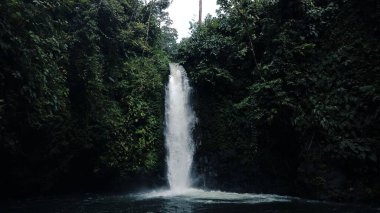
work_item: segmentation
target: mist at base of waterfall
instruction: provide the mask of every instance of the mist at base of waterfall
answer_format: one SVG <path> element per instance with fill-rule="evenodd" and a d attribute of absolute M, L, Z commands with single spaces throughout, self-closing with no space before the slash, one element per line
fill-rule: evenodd
<path fill-rule="evenodd" d="M 180 191 L 166 190 L 162 190 L 152 191 L 147 193 L 143 193 L 136 195 L 142 199 L 167 198 L 180 198 L 186 200 L 196 201 L 201 202 L 215 202 L 222 203 L 220 202 L 231 203 L 250 203 L 277 202 L 288 202 L 292 200 L 299 199 L 293 197 L 276 195 L 270 194 L 261 194 L 241 193 L 227 192 L 215 190 L 205 190 L 194 188 L 188 188 Z"/>

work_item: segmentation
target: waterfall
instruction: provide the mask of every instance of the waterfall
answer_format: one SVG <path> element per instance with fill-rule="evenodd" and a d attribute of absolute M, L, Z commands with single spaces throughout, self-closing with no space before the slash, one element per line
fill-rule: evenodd
<path fill-rule="evenodd" d="M 194 149 L 192 137 L 192 132 L 195 122 L 195 115 L 190 104 L 190 94 L 191 90 L 186 73 L 183 67 L 177 64 L 171 63 L 170 68 L 169 82 L 166 88 L 165 107 L 165 139 L 167 151 L 167 176 L 171 191 L 177 192 L 181 192 L 191 187 L 191 179 L 190 175 L 193 158 Z"/>
<path fill-rule="evenodd" d="M 269 202 L 289 202 L 291 198 L 274 195 L 238 193 L 218 191 L 210 191 L 194 188 L 192 188 L 191 175 L 191 169 L 193 160 L 194 148 L 192 136 L 192 132 L 195 124 L 196 118 L 191 106 L 190 99 L 191 88 L 185 71 L 183 67 L 177 64 L 171 63 L 169 79 L 166 89 L 165 104 L 165 131 L 164 131 L 167 153 L 167 176 L 170 187 L 170 190 L 154 190 L 150 192 L 138 194 L 138 198 L 149 199 L 166 197 L 164 198 L 177 197 L 184 198 L 187 202 L 193 200 L 196 202 L 204 201 L 205 203 L 226 202 L 256 203 Z M 178 202 L 178 199 L 173 199 L 173 202 Z"/>

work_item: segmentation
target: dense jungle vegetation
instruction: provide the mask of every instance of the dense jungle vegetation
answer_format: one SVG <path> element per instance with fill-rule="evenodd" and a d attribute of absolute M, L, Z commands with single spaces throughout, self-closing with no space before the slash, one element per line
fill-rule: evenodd
<path fill-rule="evenodd" d="M 380 202 L 380 32 L 380 4 L 375 0 L 217 0 L 220 7 L 217 17 L 208 17 L 202 24 L 192 23 L 192 36 L 176 43 L 176 30 L 170 27 L 170 20 L 165 10 L 170 4 L 169 0 L 144 1 L 138 0 L 2 0 L 0 7 L 0 197 L 14 197 L 66 192 L 113 191 L 130 191 L 139 186 L 165 185 L 165 149 L 163 136 L 165 84 L 167 80 L 169 61 L 177 61 L 185 66 L 194 89 L 194 106 L 199 121 L 194 132 L 197 145 L 194 167 L 199 186 L 226 190 L 288 194 L 320 199 L 366 201 Z"/>
<path fill-rule="evenodd" d="M 164 84 L 168 72 L 169 52 L 176 39 L 176 31 L 170 27 L 170 20 L 167 13 L 162 11 L 169 6 L 169 1 L 153 1 L 146 3 L 136 0 L 83 0 L 79 1 L 65 0 L 7 0 L 0 3 L 0 120 L 0 159 L 1 171 L 0 182 L 1 194 L 6 196 L 34 193 L 39 194 L 53 191 L 96 190 L 112 182 L 116 185 L 121 178 L 125 185 L 132 186 L 135 179 L 142 181 L 154 181 L 147 177 L 153 174 L 158 179 L 162 177 L 164 153 L 162 130 L 163 115 Z"/>
<path fill-rule="evenodd" d="M 221 10 L 216 18 L 209 17 L 203 25 L 193 28 L 191 37 L 181 42 L 178 52 L 178 58 L 184 65 L 194 84 L 199 122 L 197 169 L 202 175 L 200 184 L 215 188 L 232 189 L 236 191 L 258 191 L 302 195 L 316 198 L 342 200 L 380 200 L 380 174 L 379 170 L 380 144 L 380 47 L 379 39 L 380 23 L 379 2 L 374 0 L 281 0 L 277 1 L 219 0 Z"/>

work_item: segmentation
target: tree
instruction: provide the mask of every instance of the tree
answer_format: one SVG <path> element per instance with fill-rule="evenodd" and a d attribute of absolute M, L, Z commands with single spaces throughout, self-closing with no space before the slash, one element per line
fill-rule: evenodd
<path fill-rule="evenodd" d="M 199 19 L 198 24 L 201 25 L 202 21 L 202 0 L 199 0 Z"/>
<path fill-rule="evenodd" d="M 217 18 L 207 18 L 201 26 L 193 28 L 192 36 L 179 44 L 178 56 L 182 61 L 194 85 L 197 98 L 197 114 L 200 120 L 201 143 L 198 148 L 197 161 L 201 171 L 209 171 L 205 177 L 220 186 L 235 182 L 256 189 L 267 183 L 271 185 L 278 181 L 282 181 L 281 187 L 299 189 L 298 194 L 317 197 L 327 196 L 333 199 L 380 199 L 380 185 L 377 180 L 380 176 L 380 165 L 378 159 L 380 155 L 379 79 L 377 75 L 380 66 L 379 43 L 377 42 L 378 24 L 375 1 L 370 0 L 364 4 L 353 0 L 324 3 L 320 1 L 284 0 L 277 1 L 219 0 L 222 11 Z M 232 173 L 238 173 L 248 181 L 233 179 Z M 237 169 L 242 167 L 247 168 L 244 172 Z M 254 185 L 257 179 L 262 184 Z M 258 71 L 256 75 L 252 75 L 252 71 Z M 338 187 L 335 181 L 341 182 Z M 259 178 L 264 176 L 265 180 Z"/>
<path fill-rule="evenodd" d="M 0 153 L 0 164 L 4 169 L 0 178 L 1 196 L 7 196 L 31 193 L 53 192 L 59 190 L 91 187 L 97 191 L 97 181 L 108 183 L 115 179 L 130 178 L 147 174 L 158 177 L 164 169 L 158 162 L 163 161 L 162 135 L 163 121 L 163 87 L 168 70 L 169 57 L 168 52 L 173 51 L 171 42 L 176 33 L 168 28 L 160 28 L 160 18 L 170 1 L 152 1 L 146 4 L 139 0 L 89 0 L 76 2 L 63 0 L 29 1 L 6 0 L 0 4 Z M 167 52 L 161 49 L 166 46 Z"/>

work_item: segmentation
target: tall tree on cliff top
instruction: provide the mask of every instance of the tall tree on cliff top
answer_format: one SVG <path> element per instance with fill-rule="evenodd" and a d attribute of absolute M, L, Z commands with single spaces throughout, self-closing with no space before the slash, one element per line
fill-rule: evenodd
<path fill-rule="evenodd" d="M 202 0 L 199 0 L 199 26 L 201 24 L 202 20 Z"/>

